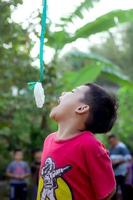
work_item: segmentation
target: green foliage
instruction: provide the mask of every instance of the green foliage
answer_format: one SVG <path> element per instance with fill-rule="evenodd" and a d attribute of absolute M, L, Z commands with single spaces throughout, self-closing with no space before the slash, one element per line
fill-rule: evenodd
<path fill-rule="evenodd" d="M 98 54 L 103 57 L 104 57 L 112 62 L 116 65 L 118 65 L 121 70 L 125 75 L 129 77 L 130 82 L 130 84 L 133 77 L 133 53 L 132 49 L 133 33 L 132 23 L 127 24 L 123 26 L 119 26 L 116 30 L 108 32 L 107 38 L 101 45 L 97 46 L 95 46 L 90 50 L 94 53 Z M 132 85 L 128 85 L 123 82 L 123 83 L 118 91 L 119 110 L 118 115 L 118 119 L 113 131 L 116 135 L 118 134 L 121 140 L 125 142 L 130 148 L 133 152 L 132 134 L 133 130 L 132 121 L 132 117 L 133 113 L 132 104 L 133 98 Z M 116 85 L 119 81 L 118 77 L 114 78 L 111 73 L 112 80 Z M 107 77 L 105 78 L 104 74 L 100 79 L 104 80 L 108 80 Z M 117 31 L 117 35 L 116 34 Z"/>
<path fill-rule="evenodd" d="M 117 25 L 115 19 L 117 19 L 119 23 L 123 23 L 131 21 L 133 21 L 133 17 L 132 14 L 133 10 L 132 9 L 128 10 L 124 10 L 126 11 L 120 10 L 118 10 L 112 11 L 98 18 L 92 22 L 88 23 L 80 28 L 72 35 L 66 32 L 64 28 L 60 27 L 62 31 L 52 32 L 47 31 L 47 34 L 48 40 L 46 44 L 51 47 L 54 48 L 59 49 L 63 48 L 65 44 L 70 43 L 74 41 L 79 38 L 86 38 L 94 34 L 105 31 L 109 30 L 111 28 L 116 26 Z M 68 24 L 70 23 L 70 19 L 67 23 Z"/>
<path fill-rule="evenodd" d="M 132 82 L 123 73 L 119 68 L 119 63 L 116 63 L 100 54 L 88 54 L 90 53 L 83 54 L 80 52 L 74 52 L 75 54 L 71 55 L 69 62 L 65 63 L 63 59 L 61 59 L 60 55 L 62 48 L 64 48 L 66 44 L 74 41 L 79 38 L 86 38 L 96 33 L 108 30 L 116 25 L 114 18 L 117 18 L 120 23 L 128 22 L 133 20 L 132 15 L 132 10 L 123 11 L 119 10 L 113 11 L 102 16 L 80 28 L 72 35 L 66 32 L 67 25 L 72 22 L 78 17 L 82 18 L 84 9 L 91 9 L 91 7 L 95 1 L 88 1 L 84 0 L 75 10 L 70 16 L 61 19 L 61 23 L 55 26 L 61 31 L 51 32 L 51 22 L 47 25 L 46 45 L 54 49 L 54 55 L 53 59 L 46 67 L 46 76 L 44 84 L 47 97 L 44 109 L 40 110 L 36 108 L 32 92 L 28 91 L 26 82 L 38 80 L 39 74 L 38 66 L 33 66 L 33 58 L 30 57 L 30 53 L 34 43 L 30 40 L 29 34 L 31 31 L 38 36 L 38 33 L 35 29 L 34 24 L 30 24 L 27 30 L 20 25 L 12 21 L 11 17 L 12 9 L 16 9 L 18 4 L 23 2 L 19 0 L 6 1 L 0 0 L 0 10 L 1 14 L 0 25 L 0 102 L 0 148 L 1 154 L 0 158 L 4 164 L 0 166 L 0 170 L 2 170 L 10 159 L 9 151 L 17 147 L 21 147 L 29 153 L 33 148 L 42 147 L 43 140 L 49 133 L 55 130 L 56 126 L 49 118 L 49 113 L 51 109 L 55 104 L 57 96 L 59 96 L 60 91 L 66 89 L 70 89 L 86 82 L 91 82 L 96 81 L 99 76 L 105 77 L 120 86 L 125 86 L 129 88 L 132 86 Z M 128 107 L 123 108 L 123 102 L 121 102 L 121 109 L 120 114 L 122 119 L 125 111 Z M 121 123 L 119 122 L 116 128 L 117 130 L 121 130 Z M 124 98 L 124 94 L 120 92 L 120 98 Z M 126 123 L 128 123 L 128 112 L 127 114 Z M 131 102 L 132 95 L 129 98 Z M 68 66 L 70 62 L 72 64 Z M 124 127 L 124 122 L 122 126 Z"/>
<path fill-rule="evenodd" d="M 116 65 L 110 61 L 103 57 L 93 53 L 83 54 L 84 53 L 74 51 L 70 54 L 68 59 L 72 57 L 74 63 L 75 60 L 77 62 L 82 60 L 81 66 L 77 69 L 70 72 L 66 72 L 64 75 L 64 80 L 66 81 L 66 85 L 65 88 L 67 89 L 71 89 L 82 84 L 89 82 L 95 82 L 99 75 L 103 75 L 101 76 L 106 79 L 111 81 L 120 86 L 124 86 L 126 85 L 132 87 L 133 85 L 133 84 L 129 79 L 128 77 L 123 74 L 122 70 Z M 69 61 L 68 62 L 70 65 Z"/>
<path fill-rule="evenodd" d="M 133 61 L 133 53 L 132 49 L 133 43 L 133 23 L 129 23 L 123 26 L 118 26 L 114 31 L 110 31 L 108 32 L 106 40 L 100 45 L 95 46 L 95 45 L 91 48 L 91 52 L 98 54 L 103 57 L 109 60 L 120 67 L 124 74 L 128 76 L 132 81 L 133 75 L 133 66 L 132 68 Z M 116 33 L 117 31 L 117 35 Z"/>
<path fill-rule="evenodd" d="M 66 78 L 66 84 L 65 88 L 70 90 L 71 89 L 86 83 L 90 82 L 94 82 L 98 76 L 101 72 L 102 68 L 99 63 L 95 63 L 94 65 L 93 61 L 91 64 L 87 65 L 81 69 L 75 72 L 73 71 L 74 72 L 69 72 L 65 73 L 64 78 L 65 80 Z"/>
<path fill-rule="evenodd" d="M 11 88 L 11 86 L 15 85 L 19 88 L 23 88 L 26 83 L 26 81 L 29 77 L 29 73 L 30 74 L 32 79 L 32 76 L 35 76 L 35 74 L 31 68 L 31 64 L 32 60 L 29 56 L 32 46 L 30 43 L 29 35 L 27 31 L 22 28 L 21 25 L 14 23 L 11 19 L 11 11 L 10 6 L 15 6 L 22 1 L 14 1 L 8 2 L 0 1 L 1 16 L 0 23 L 1 21 L 0 32 L 0 83 L 0 90 L 6 93 L 6 92 L 10 92 Z"/>
<path fill-rule="evenodd" d="M 0 160 L 1 161 L 0 170 L 2 173 L 10 158 L 10 151 L 17 147 L 22 147 L 23 149 L 27 149 L 32 146 L 31 143 L 32 143 L 30 135 L 33 127 L 38 125 L 35 123 L 41 123 L 42 113 L 35 108 L 35 104 L 33 100 L 33 94 L 27 91 L 27 82 L 34 80 L 38 80 L 38 69 L 32 67 L 32 59 L 30 56 L 30 52 L 34 44 L 30 41 L 28 30 L 23 29 L 22 26 L 12 21 L 11 16 L 11 10 L 16 8 L 18 4 L 23 2 L 19 0 L 5 1 L 0 0 L 0 10 L 1 14 L 0 25 L 0 92 L 0 149 L 1 153 Z M 12 94 L 15 92 L 17 94 Z M 40 142 L 42 139 L 40 137 Z"/>
<path fill-rule="evenodd" d="M 98 0 L 85 0 L 83 1 L 82 1 L 80 5 L 73 11 L 75 12 L 73 12 L 67 17 L 63 17 L 61 18 L 62 24 L 61 22 L 60 26 L 65 27 L 69 22 L 73 22 L 73 20 L 77 17 L 81 18 L 82 19 L 84 18 L 83 11 L 84 10 L 88 9 L 87 10 L 93 7 L 94 2 L 100 1 Z"/>
<path fill-rule="evenodd" d="M 123 141 L 127 144 L 132 151 L 133 151 L 133 125 L 133 108 L 132 104 L 133 100 L 133 92 L 132 88 L 128 87 L 122 87 L 118 92 L 119 105 L 118 120 L 115 127 L 114 128 L 114 133 L 117 133 L 122 140 Z"/>
<path fill-rule="evenodd" d="M 74 35 L 73 40 L 77 40 L 76 39 L 81 37 L 84 38 L 89 37 L 90 35 L 105 31 L 106 31 L 112 27 L 116 26 L 117 25 L 115 19 L 119 20 L 118 21 L 118 23 L 122 23 L 126 22 L 133 21 L 133 14 L 132 16 L 133 11 L 132 8 L 131 10 L 127 10 L 123 11 L 124 10 L 118 10 L 112 11 L 98 18 L 94 21 L 90 23 L 88 23 L 76 31 L 75 36 Z"/>

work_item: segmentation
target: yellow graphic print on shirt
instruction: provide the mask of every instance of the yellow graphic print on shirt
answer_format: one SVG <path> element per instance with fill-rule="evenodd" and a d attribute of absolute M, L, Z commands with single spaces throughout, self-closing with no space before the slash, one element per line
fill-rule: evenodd
<path fill-rule="evenodd" d="M 42 169 L 41 174 L 41 178 L 40 176 L 38 190 L 37 200 L 72 200 L 72 194 L 70 189 L 68 185 L 65 181 L 61 176 L 72 168 L 70 167 L 72 166 L 68 166 L 61 168 L 56 169 L 55 167 L 55 163 L 54 162 L 51 158 L 47 158 L 46 162 L 45 160 L 45 165 Z"/>

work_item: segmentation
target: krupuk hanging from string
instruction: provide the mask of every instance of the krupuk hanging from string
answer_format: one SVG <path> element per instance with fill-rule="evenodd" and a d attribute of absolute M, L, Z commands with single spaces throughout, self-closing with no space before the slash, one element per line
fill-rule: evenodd
<path fill-rule="evenodd" d="M 44 67 L 45 69 L 44 62 L 44 41 L 46 29 L 46 24 L 47 8 L 47 1 L 45 0 L 43 0 L 43 8 L 42 17 L 41 28 L 40 45 L 40 51 L 39 55 L 40 63 L 40 80 L 36 82 L 32 82 L 28 83 L 30 89 L 34 89 L 34 95 L 36 104 L 38 108 L 42 108 L 44 104 L 45 100 L 45 96 L 44 91 L 42 84 L 44 80 Z"/>

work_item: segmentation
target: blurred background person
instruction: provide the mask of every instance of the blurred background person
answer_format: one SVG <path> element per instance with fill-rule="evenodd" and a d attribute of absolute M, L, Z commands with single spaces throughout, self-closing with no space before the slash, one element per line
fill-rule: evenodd
<path fill-rule="evenodd" d="M 127 170 L 126 185 L 126 192 L 128 195 L 127 196 L 127 200 L 133 200 L 133 155 L 132 153 L 132 158 L 128 164 L 127 166 Z"/>
<path fill-rule="evenodd" d="M 127 172 L 127 165 L 130 160 L 131 160 L 131 156 L 128 149 L 124 143 L 120 142 L 116 136 L 112 134 L 113 135 L 108 136 L 108 140 L 110 147 L 109 151 L 112 162 L 113 167 L 115 175 L 117 187 L 116 188 L 116 192 L 112 200 L 117 200 L 117 196 L 118 188 L 120 187 L 122 195 L 123 200 L 127 200 L 126 186 L 125 184 Z"/>
<path fill-rule="evenodd" d="M 31 171 L 33 183 L 33 200 L 36 200 L 37 194 L 38 182 L 39 168 L 40 170 L 41 159 L 42 151 L 39 149 L 35 149 L 33 152 L 34 161 L 32 162 L 31 167 Z"/>
<path fill-rule="evenodd" d="M 23 160 L 23 153 L 21 149 L 15 149 L 13 156 L 13 160 L 8 166 L 6 170 L 6 174 L 10 179 L 10 192 L 9 199 L 12 200 L 26 200 L 27 198 L 27 180 L 26 180 L 30 175 L 30 169 L 28 163 Z"/>

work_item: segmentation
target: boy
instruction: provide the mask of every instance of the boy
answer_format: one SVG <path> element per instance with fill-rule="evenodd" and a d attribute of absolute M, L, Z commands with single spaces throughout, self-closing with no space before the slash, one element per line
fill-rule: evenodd
<path fill-rule="evenodd" d="M 129 162 L 127 167 L 127 171 L 126 184 L 126 191 L 127 197 L 126 195 L 126 200 L 132 200 L 133 198 L 133 157 L 132 158 Z M 131 155 L 133 156 L 133 154 Z"/>
<path fill-rule="evenodd" d="M 31 165 L 31 173 L 32 177 L 33 189 L 33 200 L 36 200 L 37 194 L 38 180 L 39 171 L 41 162 L 41 159 L 42 151 L 38 148 L 39 149 L 35 149 L 33 153 L 34 153 L 34 160 Z"/>
<path fill-rule="evenodd" d="M 115 134 L 114 136 L 113 134 L 108 136 L 108 141 L 110 145 L 109 152 L 110 152 L 110 156 L 112 163 L 114 171 L 116 182 L 116 192 L 112 200 L 117 200 L 117 195 L 119 187 L 120 187 L 122 194 L 122 198 L 123 200 L 127 200 L 127 193 L 125 188 L 126 188 L 125 182 L 126 178 L 127 170 L 127 165 L 130 160 L 131 160 L 131 156 L 128 149 L 125 144 L 118 140 L 118 139 Z"/>
<path fill-rule="evenodd" d="M 110 199 L 115 190 L 115 181 L 111 163 L 108 153 L 100 141 L 97 140 L 94 134 L 99 133 L 106 133 L 111 129 L 116 119 L 116 109 L 117 111 L 116 101 L 104 90 L 96 84 L 87 84 L 77 88 L 70 92 L 64 93 L 62 95 L 59 99 L 59 104 L 51 110 L 50 117 L 58 123 L 58 132 L 49 135 L 45 140 L 44 145 L 41 162 L 40 175 L 37 200 L 103 200 Z"/>
<path fill-rule="evenodd" d="M 27 198 L 27 187 L 26 178 L 29 177 L 30 174 L 30 170 L 28 164 L 24 161 L 23 160 L 23 153 L 21 149 L 16 149 L 14 152 L 14 159 L 8 166 L 6 172 L 7 175 L 10 179 L 10 200 L 26 200 Z"/>

